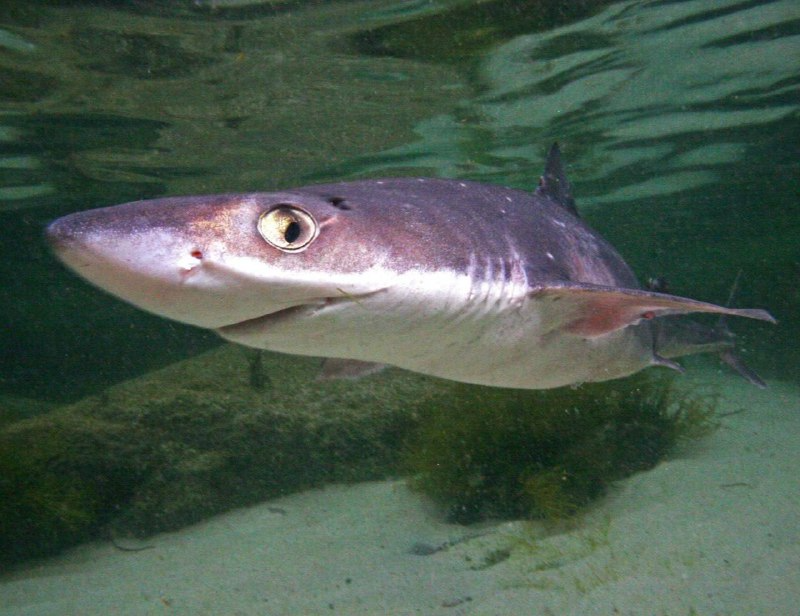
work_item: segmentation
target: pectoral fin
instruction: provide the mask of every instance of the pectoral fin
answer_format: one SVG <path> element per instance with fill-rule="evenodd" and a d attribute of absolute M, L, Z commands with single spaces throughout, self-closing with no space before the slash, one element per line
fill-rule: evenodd
<path fill-rule="evenodd" d="M 637 289 L 629 289 L 579 283 L 564 283 L 537 287 L 530 292 L 533 299 L 549 300 L 549 312 L 554 324 L 563 331 L 576 335 L 589 338 L 602 336 L 647 319 L 669 315 L 701 312 L 744 317 L 762 320 L 774 323 L 775 319 L 764 309 L 735 309 L 672 295 Z"/>

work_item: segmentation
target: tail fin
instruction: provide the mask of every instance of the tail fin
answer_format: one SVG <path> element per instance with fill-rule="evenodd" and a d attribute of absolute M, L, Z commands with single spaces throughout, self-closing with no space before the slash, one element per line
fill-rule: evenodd
<path fill-rule="evenodd" d="M 654 332 L 654 354 L 659 360 L 704 352 L 715 352 L 721 360 L 747 381 L 760 388 L 766 388 L 766 383 L 735 353 L 735 336 L 728 327 L 726 314 L 722 314 L 713 328 L 684 317 L 667 317 L 656 321 Z M 728 308 L 732 303 L 738 288 L 741 270 L 734 280 L 726 305 Z M 666 285 L 664 279 L 651 279 L 648 283 L 649 287 L 662 291 Z M 665 365 L 660 361 L 656 361 L 661 365 Z"/>
<path fill-rule="evenodd" d="M 735 352 L 735 346 L 733 343 L 735 336 L 728 327 L 726 315 L 722 314 L 719 318 L 715 329 L 723 336 L 731 341 L 731 345 L 729 348 L 720 350 L 718 354 L 721 361 L 730 367 L 743 378 L 752 384 L 762 389 L 767 387 L 766 383 L 759 377 L 757 373 L 748 367 L 744 362 Z M 728 299 L 725 305 L 730 308 L 738 290 L 742 271 L 740 268 L 737 273 L 729 293 Z"/>
<path fill-rule="evenodd" d="M 747 366 L 735 352 L 733 348 L 720 351 L 718 355 L 721 360 L 730 367 L 743 378 L 757 387 L 764 389 L 767 387 L 766 383 L 751 369 Z"/>

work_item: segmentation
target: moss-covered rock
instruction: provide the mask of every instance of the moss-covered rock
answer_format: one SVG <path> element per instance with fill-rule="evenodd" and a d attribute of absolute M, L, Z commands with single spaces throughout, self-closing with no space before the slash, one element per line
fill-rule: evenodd
<path fill-rule="evenodd" d="M 32 556 L 50 554 L 75 543 L 98 536 L 143 535 L 174 529 L 228 509 L 327 482 L 374 479 L 396 473 L 402 439 L 416 420 L 418 411 L 447 389 L 437 380 L 391 370 L 358 381 L 316 382 L 320 360 L 264 354 L 262 368 L 270 379 L 263 389 L 253 388 L 247 355 L 240 347 L 226 346 L 40 416 L 0 425 L 0 560 L 13 561 Z"/>
<path fill-rule="evenodd" d="M 90 538 L 94 530 L 112 517 L 116 507 L 130 498 L 137 484 L 156 462 L 150 454 L 147 442 L 137 438 L 123 424 L 71 413 L 65 408 L 47 415 L 14 423 L 0 431 L 0 552 L 2 560 L 15 560 L 24 557 L 49 553 L 60 547 Z"/>
<path fill-rule="evenodd" d="M 8 424 L 24 419 L 46 413 L 56 408 L 57 404 L 51 402 L 5 394 L 0 394 L 0 428 Z"/>

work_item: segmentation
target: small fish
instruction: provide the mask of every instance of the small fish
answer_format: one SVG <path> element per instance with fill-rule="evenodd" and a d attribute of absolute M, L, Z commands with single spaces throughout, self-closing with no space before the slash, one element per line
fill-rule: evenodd
<path fill-rule="evenodd" d="M 655 327 L 666 316 L 698 312 L 775 321 L 765 310 L 730 308 L 641 288 L 633 272 L 613 247 L 580 219 L 556 144 L 549 151 L 544 175 L 534 193 L 474 182 L 427 178 L 402 178 L 348 182 L 303 187 L 279 192 L 164 198 L 75 213 L 55 221 L 46 229 L 51 245 L 62 261 L 90 282 L 143 309 L 168 318 L 217 331 L 223 338 L 260 349 L 331 358 L 332 373 L 370 372 L 376 364 L 388 364 L 449 379 L 492 386 L 537 389 L 618 378 L 654 365 L 678 368 L 672 357 L 711 350 L 733 352 L 730 333 L 707 328 L 697 340 L 679 334 L 680 327 Z"/>

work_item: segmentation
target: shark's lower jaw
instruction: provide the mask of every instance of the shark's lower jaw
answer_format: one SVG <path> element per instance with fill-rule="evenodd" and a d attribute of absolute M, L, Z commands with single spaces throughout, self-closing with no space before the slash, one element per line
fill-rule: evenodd
<path fill-rule="evenodd" d="M 325 301 L 321 300 L 322 301 L 310 304 L 302 304 L 283 309 L 257 317 L 217 328 L 215 331 L 224 338 L 233 340 L 237 340 L 237 334 L 239 335 L 257 330 L 265 330 L 288 320 L 294 320 L 300 318 L 318 308 L 319 306 L 324 305 Z"/>
<path fill-rule="evenodd" d="M 247 345 L 264 348 L 262 344 L 256 341 L 266 332 L 288 325 L 296 325 L 298 321 L 309 320 L 324 311 L 340 309 L 349 306 L 360 306 L 361 300 L 380 292 L 380 290 L 355 296 L 348 294 L 335 297 L 324 297 L 293 306 L 288 307 L 253 318 L 216 328 L 216 332 L 225 339 Z"/>

